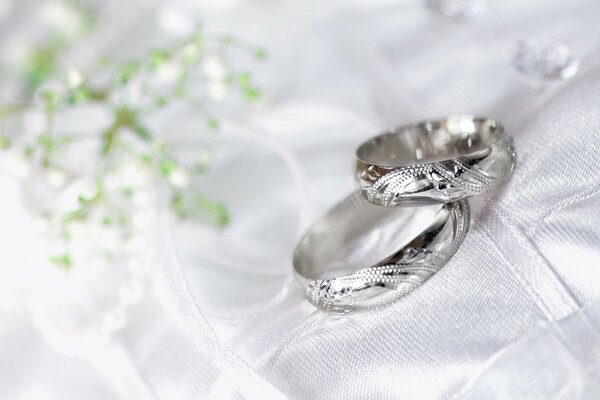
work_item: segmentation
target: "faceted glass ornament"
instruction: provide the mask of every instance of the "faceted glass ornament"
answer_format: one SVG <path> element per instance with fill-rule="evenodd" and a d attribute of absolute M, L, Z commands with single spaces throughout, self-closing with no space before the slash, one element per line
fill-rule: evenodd
<path fill-rule="evenodd" d="M 579 64 L 578 60 L 574 58 L 569 48 L 562 44 L 557 43 L 549 44 L 545 44 L 531 40 L 524 40 L 517 43 L 514 49 L 511 62 L 514 68 L 536 85 L 551 81 L 564 80 L 570 78 L 576 74 L 579 68 Z"/>
<path fill-rule="evenodd" d="M 431 12 L 455 20 L 467 20 L 481 13 L 485 8 L 486 4 L 486 0 L 426 0 L 425 5 Z"/>

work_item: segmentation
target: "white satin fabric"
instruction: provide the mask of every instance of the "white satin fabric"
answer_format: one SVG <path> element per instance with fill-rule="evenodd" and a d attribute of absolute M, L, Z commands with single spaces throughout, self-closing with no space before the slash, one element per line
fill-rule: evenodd
<path fill-rule="evenodd" d="M 202 182 L 209 194 L 228 203 L 233 223 L 222 232 L 191 223 L 177 224 L 163 216 L 158 246 L 162 266 L 149 293 L 132 309 L 130 321 L 103 357 L 95 357 L 90 371 L 68 364 L 57 354 L 0 357 L 3 372 L 16 362 L 22 375 L 40 357 L 61 367 L 34 370 L 47 393 L 60 398 L 257 399 L 595 399 L 600 397 L 600 206 L 600 65 L 597 55 L 600 48 L 599 4 L 592 1 L 490 2 L 486 12 L 460 25 L 429 14 L 420 1 L 333 1 L 328 3 L 231 1 L 220 4 L 168 3 L 192 15 L 202 15 L 209 29 L 228 31 L 265 46 L 270 57 L 254 73 L 270 99 L 251 118 L 229 115 L 222 134 L 212 140 L 216 162 Z M 302 230 L 353 189 L 352 164 L 355 146 L 385 127 L 453 113 L 471 113 L 499 119 L 513 136 L 519 160 L 512 180 L 499 190 L 473 202 L 474 212 L 471 230 L 458 252 L 442 270 L 405 299 L 383 309 L 342 317 L 317 312 L 302 297 L 302 290 L 291 277 L 291 253 Z M 534 89 L 510 66 L 510 49 L 522 38 L 565 42 L 582 63 L 576 78 Z M 73 391 L 39 377 L 71 375 Z M 14 333 L 0 337 L 3 348 L 23 342 Z M 20 393 L 14 382 L 0 375 L 0 384 L 11 393 Z M 37 346 L 43 347 L 23 321 L 16 329 L 24 329 Z"/>

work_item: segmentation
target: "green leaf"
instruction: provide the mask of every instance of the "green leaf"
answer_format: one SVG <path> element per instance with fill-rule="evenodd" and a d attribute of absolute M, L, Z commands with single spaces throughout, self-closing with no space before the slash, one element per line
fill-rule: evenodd
<path fill-rule="evenodd" d="M 0 136 L 0 149 L 4 149 L 3 150 L 10 148 L 11 144 L 11 140 L 4 136 Z"/>
<path fill-rule="evenodd" d="M 70 254 L 65 252 L 65 253 L 57 255 L 53 255 L 48 258 L 51 263 L 63 268 L 66 270 L 70 269 L 72 265 L 72 260 Z"/>
<path fill-rule="evenodd" d="M 250 102 L 254 102 L 258 100 L 262 97 L 262 93 L 259 88 L 253 87 L 251 87 L 245 90 L 245 96 L 246 100 Z"/>
<path fill-rule="evenodd" d="M 221 202 L 215 201 L 204 195 L 196 195 L 196 203 L 201 209 L 203 216 L 207 218 L 211 222 L 221 228 L 229 224 L 230 220 L 230 216 L 225 204 Z"/>
<path fill-rule="evenodd" d="M 140 71 L 141 65 L 139 61 L 132 61 L 125 64 L 120 70 L 119 75 L 117 79 L 118 83 L 124 85 L 130 82 L 131 79 Z"/>
<path fill-rule="evenodd" d="M 40 99 L 49 107 L 56 105 L 58 102 L 60 97 L 58 92 L 49 88 L 45 88 L 41 90 L 40 89 L 39 95 Z"/>
<path fill-rule="evenodd" d="M 65 214 L 63 218 L 63 225 L 67 225 L 75 221 L 81 221 L 85 220 L 88 216 L 89 214 L 89 210 L 85 208 L 80 208 L 75 210 L 74 210 Z"/>
<path fill-rule="evenodd" d="M 159 171 L 160 174 L 164 176 L 168 176 L 178 167 L 178 163 L 173 159 L 171 158 L 167 158 L 169 159 L 162 160 L 159 165 L 158 167 Z"/>
<path fill-rule="evenodd" d="M 152 136 L 148 130 L 148 129 L 140 125 L 137 125 L 133 127 L 133 132 L 140 138 L 145 141 L 151 141 L 153 137 Z"/>
<path fill-rule="evenodd" d="M 26 159 L 30 159 L 33 155 L 35 150 L 33 146 L 31 145 L 26 145 L 23 150 L 23 155 Z"/>
<path fill-rule="evenodd" d="M 199 43 L 191 43 L 187 45 L 186 45 L 183 50 L 183 61 L 188 64 L 192 64 L 198 61 L 201 52 Z"/>
<path fill-rule="evenodd" d="M 115 110 L 115 114 L 114 125 L 121 127 L 132 127 L 137 125 L 137 118 L 138 116 L 136 111 L 128 107 L 120 107 Z"/>
<path fill-rule="evenodd" d="M 163 107 L 167 105 L 168 101 L 168 100 L 166 97 L 162 96 L 157 96 L 159 97 L 155 98 L 154 103 L 157 107 Z"/>
<path fill-rule="evenodd" d="M 84 103 L 89 102 L 92 98 L 92 92 L 88 87 L 84 86 L 79 86 L 68 92 L 66 100 L 68 104 L 72 105 Z"/>
<path fill-rule="evenodd" d="M 265 50 L 263 49 L 257 49 L 254 51 L 254 55 L 256 59 L 261 60 L 265 60 L 267 56 L 267 54 Z"/>
<path fill-rule="evenodd" d="M 169 55 L 166 51 L 162 50 L 154 50 L 150 55 L 148 58 L 148 65 L 150 69 L 151 70 L 155 71 L 159 69 L 164 63 L 166 61 L 169 59 Z"/>
<path fill-rule="evenodd" d="M 135 192 L 133 188 L 129 186 L 125 187 L 124 187 L 121 192 L 123 196 L 127 198 L 131 198 Z"/>
<path fill-rule="evenodd" d="M 241 88 L 249 88 L 251 85 L 251 76 L 249 72 L 242 72 L 238 74 L 237 75 L 236 79 L 238 84 Z"/>
<path fill-rule="evenodd" d="M 169 149 L 169 145 L 167 141 L 163 139 L 159 138 L 157 138 L 153 140 L 152 146 L 154 151 L 158 153 L 166 153 Z"/>
<path fill-rule="evenodd" d="M 212 131 L 216 131 L 219 129 L 219 125 L 218 121 L 214 118 L 213 117 L 209 117 L 206 121 L 206 125 L 209 130 Z"/>
<path fill-rule="evenodd" d="M 141 161 L 147 165 L 150 166 L 152 163 L 152 156 L 148 154 L 142 154 L 140 157 Z"/>
<path fill-rule="evenodd" d="M 38 137 L 38 142 L 43 149 L 47 152 L 51 152 L 54 148 L 55 147 L 55 143 L 54 139 L 51 135 L 47 134 L 43 134 Z"/>
<path fill-rule="evenodd" d="M 172 211 L 177 217 L 182 218 L 186 218 L 187 216 L 186 210 L 184 202 L 184 198 L 181 192 L 175 192 L 171 195 L 171 199 L 170 206 Z"/>
<path fill-rule="evenodd" d="M 103 133 L 102 139 L 102 143 L 101 154 L 105 156 L 110 153 L 115 144 L 117 137 L 118 129 L 118 125 L 113 125 Z"/>

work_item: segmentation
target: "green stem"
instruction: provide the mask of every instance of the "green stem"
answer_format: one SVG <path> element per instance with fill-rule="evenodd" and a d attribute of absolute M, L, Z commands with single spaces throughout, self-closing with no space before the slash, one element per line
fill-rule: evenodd
<path fill-rule="evenodd" d="M 107 130 L 103 133 L 102 138 L 102 143 L 103 143 L 101 152 L 102 156 L 108 155 L 112 150 L 117 140 L 118 132 L 121 127 L 120 122 L 116 119 Z"/>

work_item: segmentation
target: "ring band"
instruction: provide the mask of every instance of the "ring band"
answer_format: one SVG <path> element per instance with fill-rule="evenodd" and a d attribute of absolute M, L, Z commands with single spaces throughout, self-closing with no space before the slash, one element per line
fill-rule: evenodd
<path fill-rule="evenodd" d="M 410 208 L 397 207 L 391 208 L 380 207 L 365 200 L 359 192 L 355 192 L 333 208 L 319 221 L 310 228 L 300 241 L 294 253 L 293 263 L 295 274 L 305 288 L 305 294 L 309 301 L 320 309 L 341 313 L 360 311 L 389 303 L 412 291 L 440 269 L 455 252 L 463 240 L 469 227 L 470 209 L 466 200 L 440 205 Z"/>
<path fill-rule="evenodd" d="M 362 194 L 368 201 L 381 206 L 409 206 L 452 202 L 486 192 L 495 188 L 509 179 L 514 168 L 515 154 L 511 138 L 506 134 L 502 125 L 493 119 L 468 116 L 453 116 L 439 120 L 425 121 L 417 124 L 404 126 L 390 132 L 384 133 L 365 142 L 357 150 L 356 175 Z"/>

